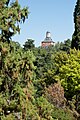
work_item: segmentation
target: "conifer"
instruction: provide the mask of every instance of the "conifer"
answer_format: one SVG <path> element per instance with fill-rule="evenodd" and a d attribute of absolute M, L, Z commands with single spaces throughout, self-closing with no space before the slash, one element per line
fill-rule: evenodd
<path fill-rule="evenodd" d="M 80 0 L 77 0 L 74 12 L 74 18 L 75 30 L 72 37 L 72 42 L 71 47 L 74 48 L 75 46 L 76 49 L 80 49 Z"/>

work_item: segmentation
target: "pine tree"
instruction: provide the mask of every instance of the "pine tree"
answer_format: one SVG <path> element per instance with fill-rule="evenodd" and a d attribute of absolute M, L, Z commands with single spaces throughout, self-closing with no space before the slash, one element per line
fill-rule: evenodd
<path fill-rule="evenodd" d="M 18 32 L 19 33 L 20 32 L 20 28 L 19 24 L 22 23 L 24 23 L 26 18 L 28 17 L 28 12 L 29 14 L 28 9 L 28 7 L 22 8 L 21 7 L 19 3 L 18 4 L 18 0 L 14 0 L 12 3 L 11 0 L 1 0 L 0 3 L 0 39 L 3 40 L 8 40 L 14 35 Z"/>
<path fill-rule="evenodd" d="M 75 46 L 76 49 L 80 49 L 80 0 L 77 0 L 74 13 L 74 18 L 75 30 L 72 37 L 72 42 L 71 47 L 74 48 Z"/>

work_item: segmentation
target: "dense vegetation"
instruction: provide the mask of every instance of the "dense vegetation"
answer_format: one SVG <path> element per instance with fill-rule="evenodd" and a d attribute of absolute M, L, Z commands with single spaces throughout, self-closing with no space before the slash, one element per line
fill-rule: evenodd
<path fill-rule="evenodd" d="M 74 19 L 75 29 L 74 33 L 72 37 L 72 48 L 76 47 L 74 48 L 79 49 L 80 49 L 80 0 L 77 0 L 74 13 Z"/>
<path fill-rule="evenodd" d="M 10 4 L 10 0 L 4 0 L 0 1 L 0 33 L 1 31 L 0 38 L 0 120 L 80 120 L 80 51 L 75 49 L 71 49 L 71 40 L 69 39 L 64 41 L 64 43 L 60 43 L 58 42 L 55 46 L 51 46 L 47 48 L 38 47 L 37 49 L 34 44 L 34 40 L 29 39 L 24 43 L 24 47 L 22 48 L 19 43 L 15 42 L 10 39 L 13 35 L 20 31 L 19 27 L 19 23 L 24 22 L 28 16 L 28 8 L 25 8 L 21 9 L 20 5 L 19 5 L 17 0 Z M 77 4 L 78 6 L 78 1 Z"/>

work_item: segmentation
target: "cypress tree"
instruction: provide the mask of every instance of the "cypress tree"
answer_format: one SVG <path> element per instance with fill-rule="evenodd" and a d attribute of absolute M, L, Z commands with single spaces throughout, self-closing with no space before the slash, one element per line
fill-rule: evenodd
<path fill-rule="evenodd" d="M 80 50 L 80 0 L 77 0 L 74 12 L 74 18 L 75 30 L 72 37 L 72 41 L 71 48 L 74 48 L 75 46 L 75 48 Z"/>

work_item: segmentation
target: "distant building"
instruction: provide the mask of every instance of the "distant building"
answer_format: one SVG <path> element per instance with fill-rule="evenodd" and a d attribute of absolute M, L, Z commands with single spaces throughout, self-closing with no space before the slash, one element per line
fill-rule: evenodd
<path fill-rule="evenodd" d="M 46 47 L 54 45 L 55 41 L 54 43 L 51 38 L 51 33 L 47 31 L 46 34 L 46 39 L 45 37 L 44 41 L 41 42 L 41 46 L 44 47 Z"/>

